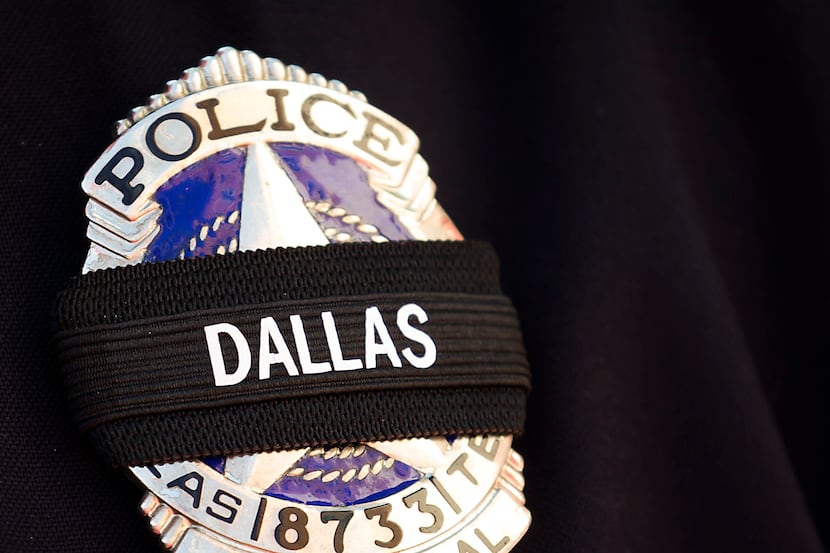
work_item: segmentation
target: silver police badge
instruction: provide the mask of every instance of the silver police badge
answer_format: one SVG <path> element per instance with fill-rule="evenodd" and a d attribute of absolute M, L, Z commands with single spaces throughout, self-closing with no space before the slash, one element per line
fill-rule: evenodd
<path fill-rule="evenodd" d="M 349 241 L 460 240 L 460 234 L 435 199 L 435 186 L 418 151 L 418 137 L 404 125 L 367 103 L 364 94 L 294 65 L 227 47 L 201 61 L 117 125 L 118 137 L 86 174 L 81 185 L 90 198 L 86 208 L 90 246 L 83 272 L 126 265 L 275 247 L 322 245 Z M 498 553 L 510 551 L 526 531 L 531 519 L 523 495 L 522 458 L 511 447 L 511 435 L 453 436 L 375 442 L 202 459 L 130 468 L 133 477 L 148 490 L 140 506 L 165 547 L 178 553 L 289 551 L 349 553 L 396 552 Z"/>

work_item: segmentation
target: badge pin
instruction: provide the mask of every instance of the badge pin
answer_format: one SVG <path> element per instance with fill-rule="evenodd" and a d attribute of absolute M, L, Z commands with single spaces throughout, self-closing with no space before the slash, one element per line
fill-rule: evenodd
<path fill-rule="evenodd" d="M 368 103 L 362 93 L 294 65 L 227 47 L 201 61 L 117 125 L 118 138 L 85 175 L 82 186 L 89 198 L 86 210 L 90 247 L 82 272 L 113 267 L 284 246 L 307 246 L 346 242 L 381 242 L 393 240 L 461 240 L 461 235 L 435 199 L 435 186 L 418 151 L 419 140 L 410 129 Z M 178 553 L 284 551 L 351 553 L 410 551 L 414 552 L 493 553 L 510 551 L 531 523 L 523 498 L 522 457 L 512 449 L 510 435 L 421 438 L 221 457 L 130 468 L 133 477 L 148 490 L 140 506 L 165 547 Z"/>

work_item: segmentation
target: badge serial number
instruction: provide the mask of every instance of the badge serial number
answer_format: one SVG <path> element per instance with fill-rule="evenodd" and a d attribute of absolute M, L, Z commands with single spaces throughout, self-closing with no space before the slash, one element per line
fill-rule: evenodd
<path fill-rule="evenodd" d="M 430 461 L 439 466 L 419 466 L 422 478 L 400 490 L 376 500 L 353 505 L 333 506 L 303 504 L 263 494 L 232 481 L 199 461 L 146 467 L 135 473 L 155 495 L 174 510 L 195 521 L 213 528 L 243 544 L 270 551 L 356 553 L 368 551 L 396 551 L 421 546 L 462 553 L 497 553 L 522 536 L 511 535 L 524 526 L 505 522 L 513 516 L 522 516 L 524 510 L 498 483 L 504 479 L 502 468 L 511 451 L 508 437 L 461 438 L 446 446 L 438 457 L 405 460 L 410 464 Z M 433 444 L 441 440 L 422 440 Z"/>

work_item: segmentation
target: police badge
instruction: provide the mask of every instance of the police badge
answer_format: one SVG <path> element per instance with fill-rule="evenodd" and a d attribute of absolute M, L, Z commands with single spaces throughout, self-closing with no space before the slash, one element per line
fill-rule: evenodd
<path fill-rule="evenodd" d="M 116 126 L 119 136 L 83 178 L 90 249 L 81 276 L 69 285 L 58 300 L 58 349 L 71 406 L 83 430 L 114 465 L 126 467 L 147 492 L 140 507 L 166 548 L 179 552 L 295 551 L 349 553 L 419 551 L 464 553 L 507 552 L 519 541 L 531 521 L 523 497 L 522 459 L 511 447 L 512 435 L 521 431 L 529 374 L 515 312 L 499 291 L 496 256 L 486 244 L 465 241 L 438 203 L 414 133 L 341 83 L 276 60 L 225 47 L 182 75 Z"/>

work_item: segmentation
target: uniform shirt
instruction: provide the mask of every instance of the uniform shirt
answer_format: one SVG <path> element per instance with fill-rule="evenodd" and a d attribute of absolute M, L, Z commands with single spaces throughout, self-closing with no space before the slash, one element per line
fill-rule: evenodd
<path fill-rule="evenodd" d="M 142 492 L 125 473 L 108 468 L 71 422 L 51 346 L 50 312 L 56 292 L 81 269 L 86 249 L 82 174 L 111 141 L 111 124 L 200 59 L 226 44 L 295 63 L 363 90 L 372 103 L 416 130 L 442 204 L 465 236 L 492 241 L 501 258 L 503 288 L 518 308 L 534 379 L 525 434 L 514 445 L 526 458 L 527 502 L 535 520 L 516 552 L 659 551 L 820 551 L 828 535 L 828 450 L 827 231 L 830 136 L 830 7 L 806 2 L 632 3 L 580 2 L 551 5 L 419 2 L 162 2 L 158 3 L 18 2 L 0 9 L 0 184 L 2 188 L 0 284 L 0 551 L 145 552 L 161 549 L 137 507 Z"/>

